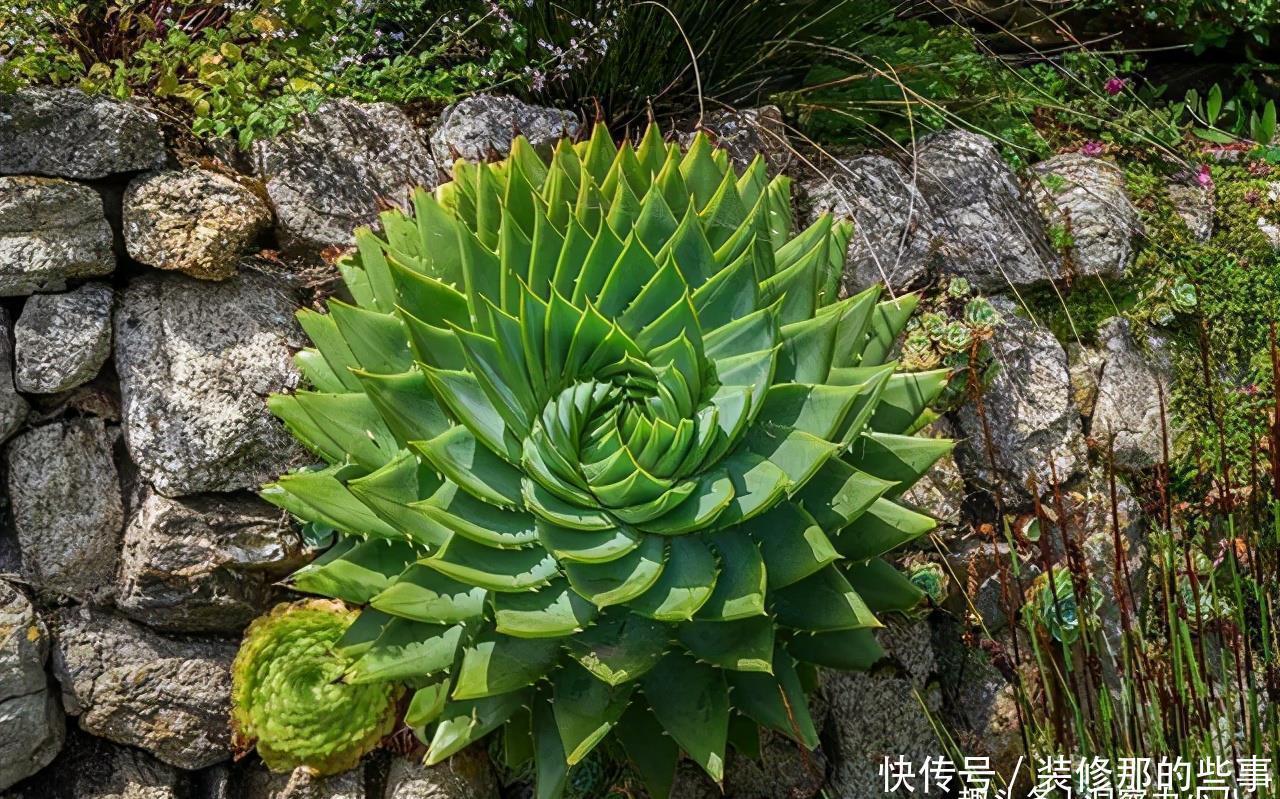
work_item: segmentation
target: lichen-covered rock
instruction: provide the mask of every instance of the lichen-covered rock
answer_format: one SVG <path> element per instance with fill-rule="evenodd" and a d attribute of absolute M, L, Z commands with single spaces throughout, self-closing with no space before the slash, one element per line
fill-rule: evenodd
<path fill-rule="evenodd" d="M 961 520 L 961 512 L 966 493 L 964 480 L 953 455 L 949 454 L 939 459 L 922 478 L 901 495 L 903 501 L 929 515 L 945 525 L 958 525 Z M 955 438 L 955 433 L 943 417 L 918 434 L 944 438 Z"/>
<path fill-rule="evenodd" d="M 1055 481 L 1065 483 L 1075 476 L 1086 459 L 1079 414 L 1073 403 L 1065 350 L 1051 332 L 1015 314 L 1011 303 L 999 301 L 995 303 L 1005 320 L 991 343 L 998 371 L 978 403 L 966 403 L 956 414 L 957 431 L 962 438 L 956 449 L 957 461 L 964 473 L 988 489 L 1000 489 L 1007 507 L 1030 502 L 1029 480 L 1033 478 L 1041 493 L 1048 491 Z M 990 458 L 986 444 L 989 433 L 991 449 Z"/>
<path fill-rule="evenodd" d="M 452 165 L 457 158 L 473 161 L 482 161 L 505 157 L 509 154 L 511 141 L 518 135 L 524 135 L 535 148 L 547 156 L 557 140 L 564 137 L 575 137 L 580 129 L 577 114 L 564 110 L 530 105 L 514 97 L 494 95 L 479 95 L 461 100 L 445 109 L 430 136 L 431 152 L 440 168 L 451 175 Z"/>
<path fill-rule="evenodd" d="M 26 88 L 11 94 L 0 94 L 0 174 L 37 174 L 82 179 L 100 178 L 111 174 L 158 168 L 165 163 L 164 141 L 158 116 L 134 104 L 118 101 L 101 94 L 89 95 L 78 89 Z"/>
<path fill-rule="evenodd" d="M 320 777 L 306 767 L 300 767 L 288 773 L 272 773 L 258 763 L 253 763 L 239 770 L 230 781 L 226 799 L 366 799 L 365 770 L 361 767 L 331 777 Z"/>
<path fill-rule="evenodd" d="M 123 746 L 73 730 L 69 733 L 67 746 L 51 766 L 18 788 L 11 799 L 188 799 L 192 794 L 185 774 L 140 750 Z"/>
<path fill-rule="evenodd" d="M 883 156 L 870 155 L 837 162 L 828 174 L 807 181 L 803 187 L 808 199 L 807 221 L 811 223 L 825 212 L 854 222 L 854 231 L 849 244 L 841 284 L 841 296 L 849 296 L 876 283 L 885 283 L 896 292 L 916 286 L 927 277 L 936 257 L 938 232 L 928 203 L 914 184 L 911 175 L 900 165 Z"/>
<path fill-rule="evenodd" d="M 1136 472 L 1153 467 L 1163 459 L 1163 444 L 1160 399 L 1161 387 L 1167 385 L 1168 380 L 1138 346 L 1127 320 L 1117 317 L 1103 324 L 1099 331 L 1105 359 L 1099 378 L 1096 401 L 1089 429 L 1090 440 L 1103 453 L 1113 452 L 1115 469 L 1125 472 Z"/>
<path fill-rule="evenodd" d="M 193 167 L 185 170 L 156 172 L 138 176 L 129 185 L 123 198 L 123 233 L 128 254 L 137 261 L 161 269 L 180 271 L 197 278 L 220 280 L 234 275 L 239 260 L 248 247 L 271 223 L 271 214 L 263 200 L 236 180 L 211 171 Z"/>
<path fill-rule="evenodd" d="M 117 433 L 95 417 L 59 421 L 23 433 L 11 442 L 7 451 L 8 485 L 14 524 L 22 556 L 23 572 L 42 595 L 66 595 L 83 599 L 108 597 L 115 572 L 121 531 L 124 519 L 119 479 L 111 452 Z"/>
<path fill-rule="evenodd" d="M 780 110 L 775 104 L 741 110 L 719 110 L 708 113 L 702 121 L 701 129 L 711 135 L 716 147 L 725 150 L 736 169 L 741 172 L 748 167 L 758 154 L 763 155 L 769 171 L 774 174 L 783 172 L 793 161 L 794 151 L 787 134 L 787 127 Z M 693 137 L 693 132 L 681 135 L 681 142 L 687 147 Z"/>
<path fill-rule="evenodd" d="M 1185 224 L 1195 239 L 1202 242 L 1208 241 L 1212 237 L 1214 226 L 1214 193 L 1212 188 L 1170 179 L 1165 186 L 1170 201 L 1175 211 Z"/>
<path fill-rule="evenodd" d="M 1084 346 L 1074 341 L 1068 343 L 1066 349 L 1068 360 L 1068 368 L 1073 400 L 1082 417 L 1092 417 L 1098 394 L 1098 384 L 1106 359 L 1104 353 L 1095 348 Z"/>
<path fill-rule="evenodd" d="M 101 197 L 92 188 L 57 179 L 24 176 L 20 177 L 0 177 L 0 296 L 21 296 L 37 292 L 63 290 L 68 279 L 106 275 L 114 271 L 115 261 L 112 249 L 112 232 L 105 216 Z"/>
<path fill-rule="evenodd" d="M 48 633 L 27 598 L 7 582 L 0 580 L 0 791 L 37 772 L 53 760 L 64 742 L 64 719 L 56 695 L 49 690 L 49 680 L 43 668 L 49 651 Z"/>
<path fill-rule="evenodd" d="M 34 295 L 26 301 L 14 327 L 16 369 L 15 382 L 19 391 L 37 393 L 57 393 L 76 387 L 92 379 L 109 356 L 111 348 L 111 314 L 114 294 L 109 284 L 91 282 L 67 293 Z"/>
<path fill-rule="evenodd" d="M 274 594 L 273 583 L 301 562 L 302 542 L 296 530 L 281 512 L 249 494 L 203 495 L 173 499 L 144 488 L 126 527 L 118 581 L 116 605 L 129 616 L 156 629 L 186 632 L 238 632 L 271 604 Z"/>
<path fill-rule="evenodd" d="M 423 766 L 417 758 L 411 759 L 399 757 L 393 759 L 387 773 L 382 799 L 497 799 L 500 795 L 497 780 L 488 757 L 480 747 L 471 747 L 455 755 L 446 761 L 431 767 Z"/>
<path fill-rule="evenodd" d="M 232 642 L 191 640 L 167 637 L 132 622 L 84 607 L 62 609 L 55 618 L 54 672 L 60 683 L 67 713 L 78 716 L 81 729 L 94 735 L 146 750 L 168 764 L 185 769 L 200 769 L 229 758 L 231 737 L 229 718 L 230 666 L 236 648 Z"/>
<path fill-rule="evenodd" d="M 174 275 L 148 275 L 135 278 L 123 293 L 115 318 L 115 356 L 121 383 L 125 439 L 132 459 L 149 482 L 165 496 L 254 488 L 288 468 L 300 454 L 296 444 L 270 416 L 264 403 L 270 394 L 295 387 L 298 377 L 291 360 L 292 352 L 303 344 L 293 314 L 297 303 L 290 291 L 270 277 L 247 271 L 235 278 L 215 283 Z"/>
<path fill-rule="evenodd" d="M 1060 226 L 1071 241 L 1067 266 L 1071 277 L 1094 276 L 1111 279 L 1122 278 L 1134 254 L 1132 239 L 1142 230 L 1137 210 L 1126 193 L 1124 173 L 1120 167 L 1108 160 L 1086 156 L 1077 152 L 1067 152 L 1031 166 L 1031 191 L 1049 227 Z"/>
<path fill-rule="evenodd" d="M 1060 259 L 1050 246 L 1039 213 L 989 138 L 967 131 L 955 130 L 932 135 L 921 144 L 915 163 L 919 188 L 935 214 L 943 244 L 943 268 L 965 277 L 982 292 L 1007 291 L 1010 285 L 1019 289 L 1057 279 L 1062 275 Z"/>
<path fill-rule="evenodd" d="M 889 655 L 888 661 L 870 672 L 823 671 L 820 691 L 830 708 L 827 729 L 830 734 L 831 750 L 827 753 L 832 763 L 826 788 L 831 795 L 847 799 L 879 799 L 884 796 L 884 782 L 879 770 L 886 756 L 895 759 L 900 756 L 918 765 L 927 757 L 938 757 L 940 748 L 932 719 L 941 709 L 941 691 L 932 679 L 935 665 L 927 624 L 920 622 L 901 629 L 887 629 L 877 636 Z M 940 796 L 917 785 L 917 796 Z"/>
<path fill-rule="evenodd" d="M 14 356 L 11 337 L 12 326 L 8 310 L 0 307 L 0 443 L 8 439 L 21 425 L 27 417 L 30 409 L 26 400 L 17 393 L 12 367 Z"/>
<path fill-rule="evenodd" d="M 276 215 L 280 240 L 288 250 L 316 254 L 332 246 L 350 245 L 354 228 L 375 223 L 383 201 L 404 202 L 413 186 L 435 187 L 438 175 L 426 142 L 402 111 L 386 103 L 364 104 L 342 99 L 325 102 L 315 112 L 305 115 L 293 129 L 275 138 L 255 141 L 253 150 L 254 170 L 265 186 Z"/>

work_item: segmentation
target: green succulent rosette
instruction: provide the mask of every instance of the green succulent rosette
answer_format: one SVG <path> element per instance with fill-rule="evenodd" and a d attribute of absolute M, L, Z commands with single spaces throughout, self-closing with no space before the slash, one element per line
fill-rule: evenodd
<path fill-rule="evenodd" d="M 412 213 L 386 211 L 379 231 L 359 230 L 355 253 L 339 262 L 349 297 L 299 317 L 314 346 L 296 357 L 312 389 L 273 398 L 270 407 L 325 465 L 280 477 L 263 495 L 307 522 L 338 531 L 333 549 L 291 578 L 295 588 L 364 608 L 351 634 L 366 647 L 344 678 L 354 684 L 412 680 L 415 691 L 407 723 L 427 742 L 432 764 L 500 728 L 509 760 L 535 763 L 540 796 L 559 796 L 572 766 L 612 735 L 656 797 L 665 796 L 681 750 L 720 780 L 728 738 L 768 727 L 811 747 L 818 743 L 802 687 L 813 666 L 864 668 L 882 655 L 872 636 L 878 613 L 915 608 L 922 592 L 880 557 L 935 526 L 896 500 L 952 443 L 903 435 L 947 382 L 946 370 L 900 375 L 888 355 L 917 302 L 913 295 L 882 302 L 877 288 L 843 299 L 836 296 L 850 227 L 827 216 L 795 233 L 786 177 L 769 178 L 759 158 L 740 176 L 701 133 L 685 153 L 652 127 L 635 147 L 598 127 L 587 142 L 561 142 L 546 162 L 520 137 L 507 160 L 490 164 L 455 163 L 453 182 L 414 195 Z"/>
<path fill-rule="evenodd" d="M 351 662 L 344 652 L 343 639 L 359 612 L 348 610 L 342 603 L 326 600 L 311 600 L 281 605 L 249 625 L 232 668 L 232 719 L 237 748 L 245 749 L 255 743 L 262 759 L 272 770 L 289 770 L 305 764 L 325 776 L 350 769 L 395 727 L 397 703 L 404 689 L 395 683 L 347 684 L 340 679 Z"/>

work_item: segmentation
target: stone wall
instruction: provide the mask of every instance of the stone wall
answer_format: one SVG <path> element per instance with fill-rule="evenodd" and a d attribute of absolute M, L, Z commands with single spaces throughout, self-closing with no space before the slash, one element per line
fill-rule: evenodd
<path fill-rule="evenodd" d="M 31 90 L 0 98 L 0 418 L 6 503 L 0 557 L 0 797 L 297 798 L 403 799 L 498 796 L 495 777 L 483 754 L 472 753 L 431 770 L 382 753 L 359 771 L 320 781 L 303 774 L 270 776 L 251 757 L 232 764 L 228 723 L 229 664 L 244 625 L 282 596 L 275 582 L 309 557 L 298 529 L 252 493 L 267 479 L 308 460 L 265 409 L 265 398 L 298 385 L 291 356 L 304 342 L 293 313 L 335 287 L 325 259 L 412 187 L 445 181 L 452 159 L 500 157 L 517 130 L 541 149 L 581 128 L 572 114 L 496 97 L 474 97 L 446 110 L 430 129 L 419 129 L 394 106 L 330 101 L 288 133 L 228 160 L 187 162 L 168 149 L 157 117 L 144 108 L 65 90 Z M 1109 165 L 1066 155 L 1034 167 L 1063 181 L 1023 181 L 1005 166 L 988 140 L 964 132 L 944 133 L 926 141 L 910 164 L 867 154 L 834 163 L 823 177 L 798 171 L 775 109 L 710 116 L 705 124 L 736 159 L 766 149 L 771 168 L 792 170 L 801 185 L 801 217 L 829 210 L 856 223 L 842 286 L 849 292 L 886 278 L 894 289 L 915 288 L 941 273 L 959 274 L 997 296 L 1081 274 L 1115 276 L 1127 267 L 1136 215 Z M 912 498 L 945 521 L 944 534 L 961 570 L 988 569 L 978 582 L 997 624 L 999 584 L 986 543 L 965 532 L 968 509 L 998 492 L 1006 508 L 1025 509 L 1051 476 L 1088 498 L 1100 483 L 1090 443 L 1114 437 L 1117 463 L 1132 472 L 1151 467 L 1160 452 L 1151 432 L 1154 395 L 1164 377 L 1121 321 L 1106 328 L 1105 347 L 1070 352 L 1006 302 L 1009 320 L 995 346 L 1001 368 L 981 412 L 968 407 L 938 425 L 961 439 L 956 458 L 940 464 Z M 925 708 L 951 721 L 975 753 L 1008 759 L 1018 738 L 1008 682 L 987 658 L 959 647 L 955 621 L 941 611 L 931 619 L 894 625 L 883 636 L 889 657 L 869 674 L 827 676 L 819 692 L 824 750 L 806 756 L 784 741 L 765 741 L 764 765 L 732 760 L 725 791 L 732 797 L 880 796 L 876 767 L 884 754 L 938 754 Z M 1073 253 L 1054 252 L 1044 230 L 1066 218 L 1077 233 Z M 716 788 L 683 771 L 676 795 L 696 797 Z"/>

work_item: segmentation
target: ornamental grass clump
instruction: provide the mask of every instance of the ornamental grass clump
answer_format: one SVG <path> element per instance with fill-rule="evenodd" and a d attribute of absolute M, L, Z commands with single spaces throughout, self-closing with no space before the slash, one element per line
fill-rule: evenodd
<path fill-rule="evenodd" d="M 617 145 L 600 126 L 587 142 L 560 142 L 547 163 L 520 137 L 502 163 L 454 165 L 454 181 L 413 198 L 412 214 L 388 210 L 378 231 L 359 230 L 356 251 L 339 263 L 350 298 L 299 316 L 314 346 L 296 357 L 312 389 L 271 398 L 271 408 L 324 465 L 283 475 L 263 495 L 301 519 L 338 532 L 333 548 L 291 578 L 296 590 L 341 600 L 360 612 L 341 639 L 342 687 L 405 685 L 413 690 L 403 720 L 425 743 L 430 765 L 499 729 L 510 766 L 533 762 L 540 797 L 560 796 L 571 769 L 610 736 L 655 797 L 666 796 L 681 750 L 720 781 L 729 740 L 746 750 L 761 726 L 816 747 L 805 691 L 814 666 L 863 669 L 883 655 L 872 636 L 880 613 L 912 610 L 923 593 L 881 556 L 932 529 L 934 521 L 899 504 L 898 498 L 952 443 L 904 435 L 947 382 L 948 370 L 898 374 L 889 353 L 915 305 L 914 295 L 881 302 L 877 288 L 841 300 L 836 293 L 851 227 L 825 216 L 804 231 L 793 232 L 788 179 L 767 177 L 761 158 L 739 176 L 703 134 L 684 152 L 651 127 L 639 143 Z M 338 708 L 289 706 L 328 700 L 295 691 L 238 707 L 241 731 L 274 752 L 277 714 L 319 713 L 342 725 Z M 279 650 L 255 645 L 251 634 L 241 670 L 256 675 Z"/>

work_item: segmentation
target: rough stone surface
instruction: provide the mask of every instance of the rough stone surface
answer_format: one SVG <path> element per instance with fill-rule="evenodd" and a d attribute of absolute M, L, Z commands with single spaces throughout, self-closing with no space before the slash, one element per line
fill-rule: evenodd
<path fill-rule="evenodd" d="M 49 690 L 49 680 L 44 670 L 49 648 L 47 631 L 27 598 L 8 583 L 0 580 L 0 791 L 40 770 L 54 758 L 64 742 L 64 718 L 55 694 Z"/>
<path fill-rule="evenodd" d="M 459 753 L 443 763 L 430 767 L 423 766 L 418 758 L 396 757 L 391 761 L 381 799 L 496 799 L 500 796 L 498 783 L 488 756 L 479 747 L 472 747 Z"/>
<path fill-rule="evenodd" d="M 271 212 L 259 196 L 229 177 L 199 167 L 184 170 L 149 173 L 135 178 L 129 185 L 123 198 L 123 233 L 128 254 L 139 262 L 162 269 L 180 271 L 198 278 L 220 280 L 234 275 L 240 257 L 259 234 L 271 225 Z"/>
<path fill-rule="evenodd" d="M 967 131 L 957 130 L 932 135 L 921 144 L 915 163 L 919 188 L 937 217 L 943 244 L 944 268 L 968 278 L 975 287 L 984 292 L 1001 292 L 1012 286 L 1022 288 L 1056 279 L 1061 275 L 1060 259 L 1050 246 L 1037 210 L 989 138 Z"/>
<path fill-rule="evenodd" d="M 366 799 L 364 768 L 359 768 L 329 777 L 318 777 L 308 769 L 301 767 L 290 773 L 280 774 L 270 772 L 260 764 L 256 763 L 243 770 L 229 784 L 226 799 Z"/>
<path fill-rule="evenodd" d="M 903 756 L 919 765 L 925 757 L 940 755 L 939 746 L 929 715 L 936 715 L 941 708 L 941 693 L 937 684 L 930 681 L 935 666 L 926 623 L 918 623 L 902 629 L 886 628 L 878 637 L 890 656 L 887 663 L 868 673 L 823 671 L 820 692 L 830 707 L 827 731 L 833 748 L 828 753 L 832 763 L 826 789 L 831 795 L 843 799 L 878 799 L 883 796 L 883 782 L 878 770 L 885 756 Z M 918 787 L 917 795 L 934 796 Z"/>
<path fill-rule="evenodd" d="M 30 430 L 14 439 L 7 449 L 8 484 L 14 523 L 22 555 L 24 575 L 45 595 L 63 594 L 82 599 L 107 597 L 115 573 L 123 516 L 119 479 L 111 452 L 117 431 L 108 428 L 101 419 L 84 418 L 57 422 Z"/>
<path fill-rule="evenodd" d="M 914 287 L 927 277 L 936 257 L 938 232 L 929 205 L 915 185 L 910 174 L 896 162 L 882 156 L 867 155 L 836 163 L 829 174 L 808 181 L 802 186 L 809 202 L 807 221 L 812 223 L 820 214 L 831 212 L 836 218 L 853 220 L 854 229 L 847 253 L 841 283 L 841 296 L 848 296 L 876 283 L 885 283 L 896 291 Z"/>
<path fill-rule="evenodd" d="M 15 791 L 11 799 L 186 799 L 191 796 L 184 775 L 178 770 L 137 749 L 122 746 L 75 731 L 69 733 L 67 746 L 51 766 Z"/>
<path fill-rule="evenodd" d="M 375 223 L 382 199 L 403 203 L 413 186 L 435 187 L 438 175 L 425 140 L 400 110 L 386 103 L 362 104 L 346 100 L 332 100 L 321 105 L 316 112 L 304 116 L 294 128 L 279 137 L 255 141 L 253 152 L 255 173 L 263 180 L 276 216 L 281 243 L 289 250 L 316 254 L 331 246 L 350 245 L 354 228 Z"/>
<path fill-rule="evenodd" d="M 1212 237 L 1214 226 L 1214 194 L 1212 188 L 1189 184 L 1185 182 L 1170 180 L 1166 185 L 1167 193 L 1176 213 L 1180 216 L 1194 237 L 1201 242 L 1207 241 Z"/>
<path fill-rule="evenodd" d="M 1069 234 L 1072 244 L 1066 265 L 1071 277 L 1094 276 L 1118 279 L 1123 276 L 1134 254 L 1133 237 L 1141 231 L 1141 223 L 1136 209 L 1126 193 L 1124 174 L 1120 167 L 1108 160 L 1087 156 L 1069 151 L 1031 166 L 1031 191 L 1048 225 L 1062 227 Z"/>
<path fill-rule="evenodd" d="M 264 403 L 269 394 L 295 387 L 298 378 L 290 354 L 303 343 L 293 315 L 296 302 L 291 293 L 270 277 L 245 271 L 238 277 L 217 284 L 175 275 L 148 275 L 134 279 L 124 292 L 115 317 L 116 368 L 120 376 L 125 437 L 131 457 L 151 484 L 165 496 L 254 488 L 285 470 L 301 452 L 282 427 L 270 417 Z"/>
<path fill-rule="evenodd" d="M 229 718 L 230 664 L 236 649 L 234 642 L 184 640 L 163 636 L 137 624 L 86 608 L 59 610 L 55 623 L 54 672 L 61 685 L 67 713 L 79 716 L 80 727 L 91 734 L 144 749 L 170 765 L 185 769 L 199 769 L 229 758 L 231 736 Z"/>
<path fill-rule="evenodd" d="M 947 525 L 956 525 L 960 524 L 962 506 L 966 493 L 963 477 L 952 454 L 948 454 L 936 462 L 927 473 L 901 496 L 902 500 Z M 920 431 L 919 435 L 947 438 L 955 438 L 955 432 L 944 418 L 936 421 L 927 428 Z"/>
<path fill-rule="evenodd" d="M 772 105 L 738 111 L 724 110 L 709 112 L 702 121 L 702 128 L 710 135 L 716 146 L 726 151 L 731 162 L 738 171 L 746 170 L 758 154 L 763 155 L 769 171 L 775 174 L 783 172 L 793 162 L 794 152 L 787 135 L 787 128 L 780 109 Z M 681 136 L 682 144 L 687 147 L 692 140 L 693 132 Z"/>
<path fill-rule="evenodd" d="M 125 529 L 116 604 L 124 613 L 157 629 L 187 632 L 239 632 L 255 617 L 267 609 L 275 593 L 271 584 L 302 562 L 302 541 L 282 512 L 248 494 L 193 496 L 175 500 L 145 489 Z"/>
<path fill-rule="evenodd" d="M 1098 384 L 1106 359 L 1104 353 L 1092 347 L 1085 347 L 1074 341 L 1068 343 L 1066 349 L 1068 360 L 1068 368 L 1073 400 L 1082 417 L 1092 417 L 1098 396 Z"/>
<path fill-rule="evenodd" d="M 461 100 L 445 109 L 430 136 L 431 152 L 440 168 L 451 175 L 453 162 L 459 157 L 470 161 L 482 161 L 504 157 L 509 153 L 511 141 L 518 134 L 524 135 L 535 148 L 546 156 L 559 138 L 577 136 L 580 127 L 577 115 L 569 111 L 530 105 L 514 97 L 491 95 L 480 95 Z"/>
<path fill-rule="evenodd" d="M 83 179 L 99 178 L 116 173 L 158 168 L 166 161 L 164 142 L 158 116 L 136 105 L 118 101 L 100 94 L 89 95 L 78 89 L 27 88 L 12 94 L 0 94 L 0 174 L 38 174 Z"/>
<path fill-rule="evenodd" d="M 1089 430 L 1090 438 L 1103 453 L 1113 449 L 1115 466 L 1119 471 L 1134 472 L 1150 468 L 1163 458 L 1160 400 L 1161 387 L 1169 382 L 1143 353 L 1136 342 L 1127 320 L 1114 318 L 1105 322 L 1098 333 L 1103 344 L 1106 361 L 1099 378 L 1097 397 Z"/>
<path fill-rule="evenodd" d="M 68 390 L 91 380 L 109 356 L 111 349 L 111 314 L 114 294 L 109 285 L 93 282 L 63 294 L 36 295 L 26 301 L 14 329 L 16 365 L 15 380 L 18 390 L 35 393 L 55 393 Z"/>
<path fill-rule="evenodd" d="M 766 730 L 761 730 L 760 760 L 749 758 L 730 748 L 726 760 L 723 792 L 717 787 L 700 767 L 688 760 L 682 761 L 678 768 L 671 793 L 671 799 L 796 799 L 810 799 L 819 795 L 824 785 L 828 764 L 827 758 L 821 749 L 809 752 L 785 737 Z M 814 719 L 820 730 L 823 719 Z"/>
<path fill-rule="evenodd" d="M 1042 492 L 1049 490 L 1055 479 L 1060 483 L 1069 482 L 1085 461 L 1084 441 L 1078 412 L 1072 402 L 1066 353 L 1052 333 L 1015 314 L 1012 304 L 998 300 L 995 304 L 1005 319 L 991 346 L 999 369 L 982 398 L 985 428 L 977 404 L 967 403 L 956 413 L 957 431 L 962 438 L 955 452 L 961 470 L 989 489 L 999 488 L 1007 505 L 1031 501 L 1028 482 L 1032 476 Z M 985 432 L 989 431 L 993 458 L 988 458 Z"/>
<path fill-rule="evenodd" d="M 26 400 L 16 392 L 12 365 L 14 353 L 10 335 L 12 327 L 8 310 L 0 307 L 0 444 L 15 432 L 28 416 L 29 406 Z"/>
<path fill-rule="evenodd" d="M 0 296 L 14 296 L 64 289 L 68 279 L 106 275 L 114 270 L 115 262 L 112 250 L 112 232 L 104 214 L 102 199 L 92 188 L 57 179 L 23 176 L 19 177 L 0 177 Z"/>
<path fill-rule="evenodd" d="M 934 626 L 933 642 L 940 664 L 941 684 L 945 699 L 945 712 L 943 719 L 956 739 L 958 750 L 968 756 L 990 758 L 991 769 L 1007 779 L 1016 771 L 1018 758 L 1024 754 L 1016 690 L 987 653 L 966 646 L 960 638 L 960 625 L 952 620 Z"/>

